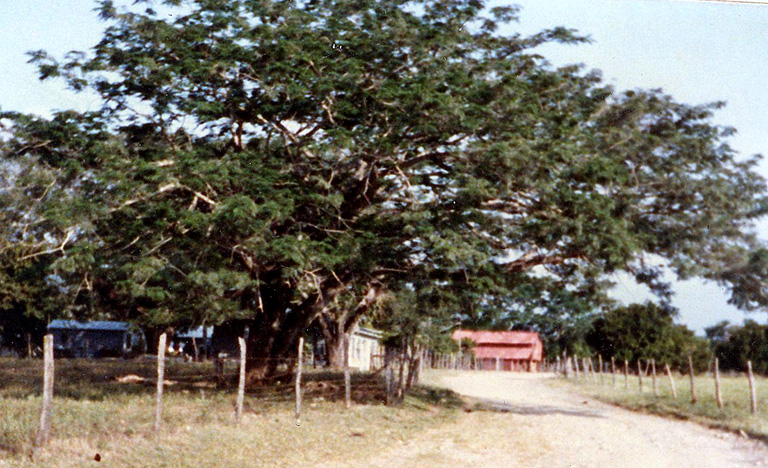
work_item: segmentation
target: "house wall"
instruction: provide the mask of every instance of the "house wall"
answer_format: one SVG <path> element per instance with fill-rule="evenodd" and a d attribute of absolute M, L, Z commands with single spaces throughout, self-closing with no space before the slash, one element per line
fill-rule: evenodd
<path fill-rule="evenodd" d="M 125 336 L 125 331 L 99 330 L 68 330 L 56 329 L 50 331 L 54 336 L 54 342 L 58 352 L 65 356 L 79 358 L 117 357 L 122 356 Z"/>
<path fill-rule="evenodd" d="M 371 370 L 374 357 L 383 354 L 383 348 L 379 343 L 378 339 L 352 334 L 349 341 L 349 367 L 363 371 L 367 371 Z"/>
<path fill-rule="evenodd" d="M 538 363 L 530 360 L 522 360 L 500 359 L 498 361 L 498 370 L 503 371 L 526 372 L 538 372 Z M 475 364 L 477 370 L 497 370 L 497 360 L 493 358 L 482 358 L 480 359 L 476 359 Z"/>

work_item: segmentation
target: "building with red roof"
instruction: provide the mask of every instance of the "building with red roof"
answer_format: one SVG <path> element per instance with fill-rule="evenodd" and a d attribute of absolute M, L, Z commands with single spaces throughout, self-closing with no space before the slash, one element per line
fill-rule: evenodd
<path fill-rule="evenodd" d="M 496 370 L 537 372 L 543 357 L 543 345 L 538 333 L 522 331 L 479 331 L 458 329 L 453 332 L 453 339 L 457 341 L 464 339 L 471 340 L 475 345 L 473 349 L 475 361 L 475 368 L 479 370 Z"/>

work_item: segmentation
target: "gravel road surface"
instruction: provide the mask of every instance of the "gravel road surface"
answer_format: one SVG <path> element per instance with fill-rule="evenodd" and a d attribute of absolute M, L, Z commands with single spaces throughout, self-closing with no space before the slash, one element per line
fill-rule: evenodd
<path fill-rule="evenodd" d="M 497 467 L 556 468 L 560 467 L 663 468 L 673 467 L 710 468 L 768 467 L 768 448 L 765 444 L 736 435 L 706 428 L 694 423 L 641 414 L 604 404 L 547 384 L 547 375 L 487 372 L 433 372 L 425 377 L 430 384 L 447 387 L 467 396 L 484 401 L 490 411 L 461 412 L 455 424 L 425 432 L 415 439 L 401 442 L 372 460 L 351 460 L 347 467 L 415 468 L 450 467 Z"/>

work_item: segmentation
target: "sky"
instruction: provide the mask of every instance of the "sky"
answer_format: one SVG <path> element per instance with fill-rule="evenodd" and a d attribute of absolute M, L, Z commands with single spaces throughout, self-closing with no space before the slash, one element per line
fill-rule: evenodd
<path fill-rule="evenodd" d="M 768 153 L 768 94 L 765 83 L 768 72 L 768 7 L 755 0 L 736 2 L 651 0 L 511 0 L 522 7 L 519 23 L 512 27 L 518 32 L 531 34 L 546 28 L 565 25 L 591 37 L 594 42 L 577 46 L 547 45 L 536 50 L 554 65 L 582 63 L 589 69 L 601 69 L 605 80 L 619 90 L 639 88 L 661 88 L 677 100 L 691 105 L 723 100 L 729 104 L 715 115 L 715 123 L 736 127 L 738 133 L 729 143 L 742 154 Z M 27 63 L 27 51 L 44 49 L 57 58 L 72 50 L 86 50 L 98 42 L 104 27 L 93 10 L 94 0 L 0 0 L 0 109 L 47 115 L 54 109 L 96 110 L 99 103 L 95 98 L 66 91 L 60 82 L 38 82 L 34 67 Z M 679 321 L 698 333 L 722 320 L 741 323 L 745 317 L 766 323 L 766 313 L 745 314 L 728 305 L 724 291 L 714 284 L 697 281 L 676 282 L 674 305 L 680 309 Z M 624 302 L 643 301 L 649 298 L 647 291 L 623 277 L 615 277 L 619 284 L 613 295 Z M 759 235 L 768 242 L 768 223 L 768 219 L 758 226 Z M 768 178 L 767 160 L 759 169 Z"/>

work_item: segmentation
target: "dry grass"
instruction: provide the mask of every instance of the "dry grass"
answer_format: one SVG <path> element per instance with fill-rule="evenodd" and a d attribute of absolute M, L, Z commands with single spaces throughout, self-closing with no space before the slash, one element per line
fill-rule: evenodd
<path fill-rule="evenodd" d="M 703 374 L 695 377 L 695 390 L 697 402 L 691 404 L 690 378 L 686 375 L 674 374 L 677 398 L 673 398 L 669 379 L 664 375 L 657 376 L 659 392 L 659 396 L 654 395 L 652 377 L 643 377 L 642 393 L 637 376 L 630 375 L 625 386 L 624 375 L 617 375 L 615 386 L 611 374 L 604 374 L 602 385 L 598 377 L 582 376 L 577 379 L 557 379 L 555 384 L 576 386 L 580 391 L 601 400 L 631 409 L 697 421 L 706 425 L 734 431 L 742 431 L 754 437 L 768 441 L 768 378 L 755 376 L 758 405 L 758 414 L 754 417 L 750 411 L 750 396 L 748 380 L 744 375 L 721 375 L 721 391 L 723 408 L 719 409 L 716 402 L 714 380 L 711 374 Z"/>
<path fill-rule="evenodd" d="M 52 439 L 47 447 L 30 460 L 31 442 L 35 432 L 41 401 L 40 390 L 42 382 L 41 361 L 0 359 L 0 467 L 24 468 L 42 466 L 58 468 L 87 466 L 96 463 L 94 458 L 98 453 L 103 467 L 145 467 L 314 466 L 318 464 L 329 466 L 352 453 L 356 456 L 372 455 L 399 440 L 407 440 L 427 428 L 447 424 L 455 418 L 458 399 L 450 392 L 421 388 L 400 407 L 392 408 L 382 405 L 383 393 L 378 379 L 358 373 L 353 380 L 355 404 L 348 412 L 339 400 L 343 394 L 340 375 L 332 373 L 309 373 L 301 426 L 297 426 L 293 416 L 293 395 L 291 382 L 278 382 L 248 391 L 244 421 L 239 427 L 233 423 L 235 392 L 234 386 L 216 388 L 212 365 L 168 362 L 165 378 L 174 384 L 167 387 L 164 399 L 164 425 L 161 434 L 155 436 L 152 431 L 154 412 L 154 363 L 150 361 L 112 361 L 58 360 L 57 364 Z M 230 364 L 229 373 L 234 375 L 234 367 Z"/>

